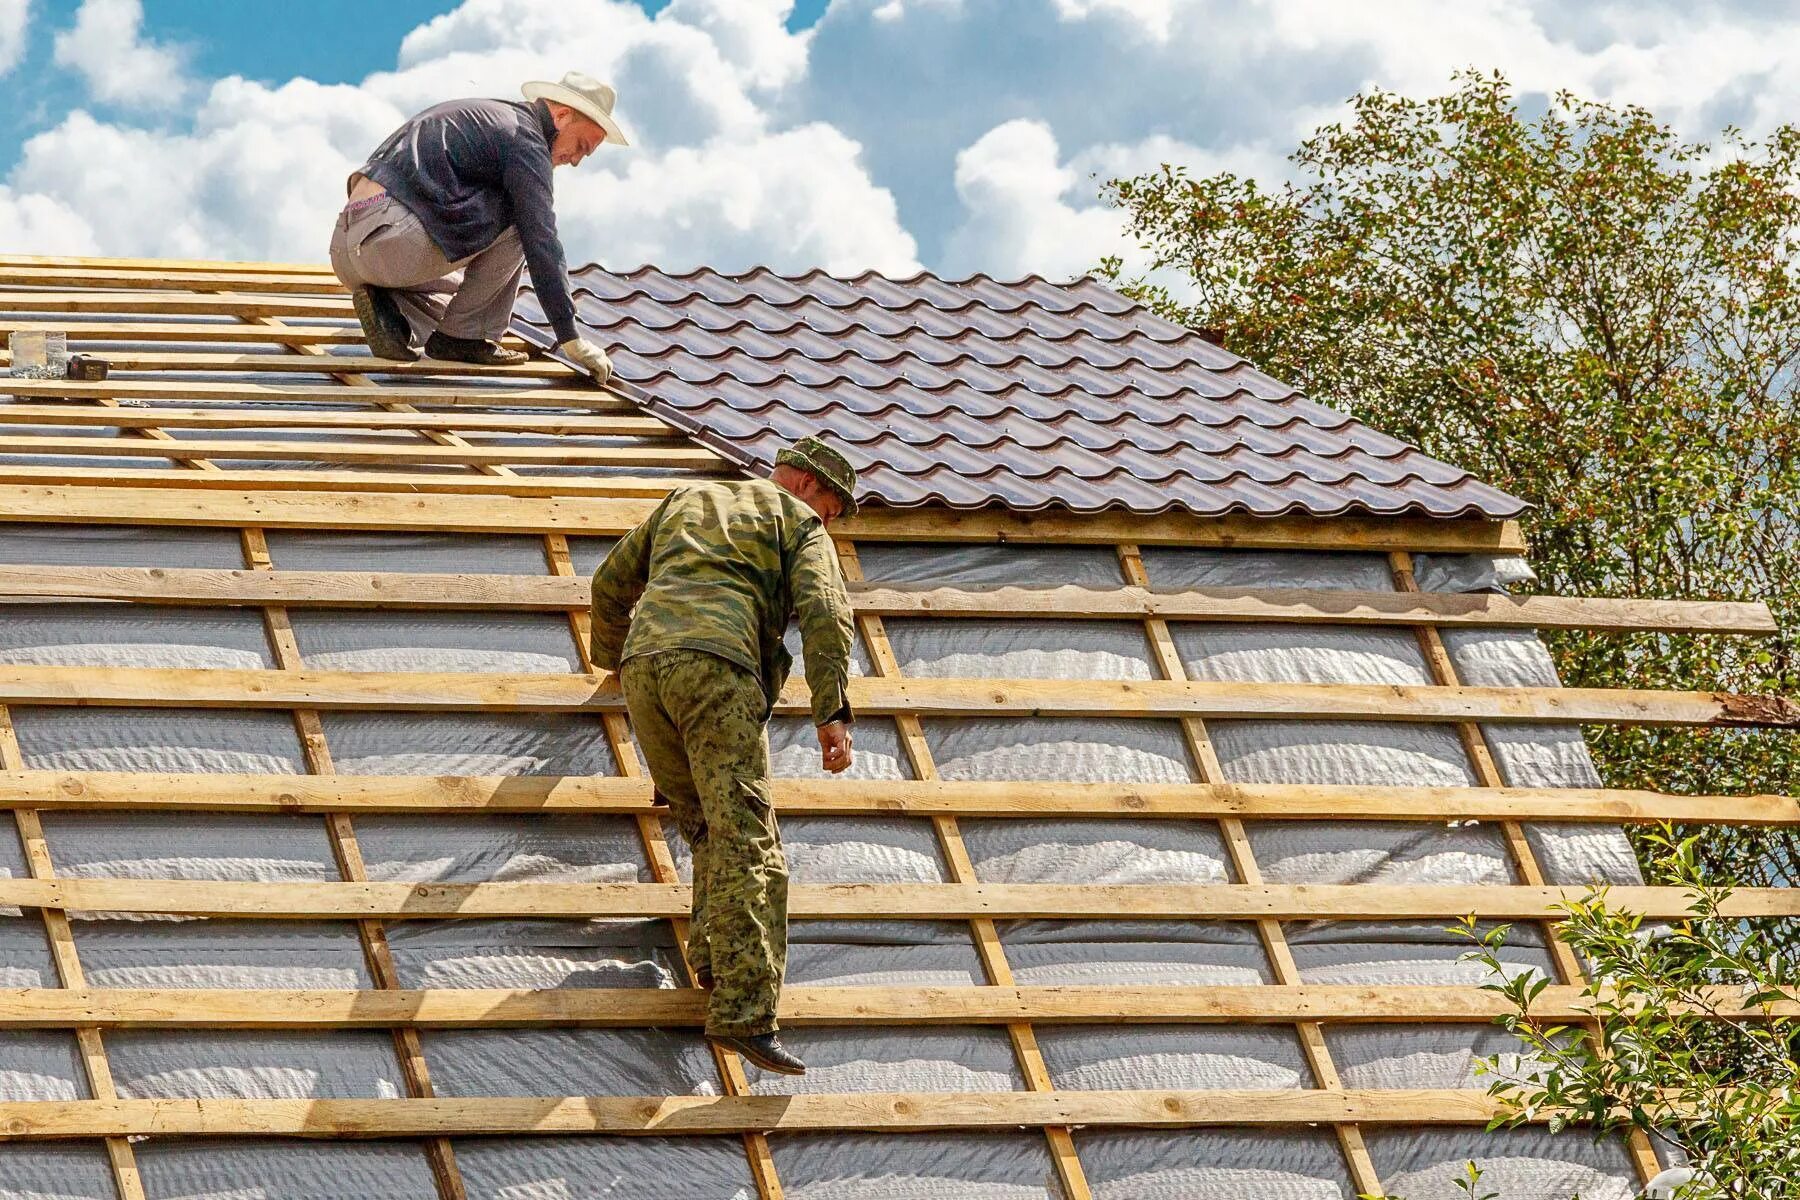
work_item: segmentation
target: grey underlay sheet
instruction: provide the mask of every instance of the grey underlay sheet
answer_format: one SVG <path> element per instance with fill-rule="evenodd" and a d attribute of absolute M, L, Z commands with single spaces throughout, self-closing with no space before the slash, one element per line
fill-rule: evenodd
<path fill-rule="evenodd" d="M 75 944 L 93 986 L 369 988 L 353 924 L 77 915 Z M 133 1032 L 106 1036 L 117 1087 L 125 1097 L 385 1097 L 405 1094 L 392 1042 L 385 1033 Z M 451 921 L 390 924 L 393 952 L 406 987 L 676 987 L 680 971 L 666 924 L 635 921 Z M 1076 1132 L 1076 1144 L 1095 1195 L 1110 1200 L 1349 1200 L 1353 1188 L 1330 1129 Z M 1041 1132 L 806 1135 L 771 1137 L 775 1166 L 794 1200 L 1020 1199 L 1061 1196 Z M 691 1030 L 424 1031 L 424 1054 L 442 1095 L 716 1094 L 719 1077 Z M 338 879 L 322 818 L 290 815 L 45 813 L 55 870 L 68 876 L 264 880 Z M 634 821 L 620 817 L 359 816 L 355 827 L 373 879 L 627 881 L 651 877 Z M 491 1138 L 456 1144 L 469 1195 L 497 1200 L 754 1197 L 740 1139 Z M 74 770 L 288 772 L 306 769 L 287 713 L 17 707 L 12 715 L 29 766 Z M 1306 1088 L 1315 1084 L 1291 1026 L 1046 1026 L 1037 1033 L 1053 1082 L 1070 1089 Z M 431 1176 L 420 1144 L 244 1141 L 149 1140 L 136 1147 L 148 1194 L 161 1200 L 432 1196 Z M 336 770 L 353 774 L 614 773 L 615 765 L 591 718 L 332 712 L 324 724 Z M 1174 820 L 968 819 L 961 826 L 978 879 L 992 882 L 1219 883 L 1234 878 L 1215 824 Z M 270 665 L 259 610 L 20 602 L 0 610 L 0 663 L 251 668 Z M 1272 980 L 1254 931 L 1241 922 L 1005 922 L 999 935 L 1021 984 L 1247 984 Z M 576 669 L 569 625 L 559 614 L 433 614 L 302 610 L 290 614 L 306 665 L 347 670 L 560 671 Z M 930 719 L 923 729 L 938 770 L 948 780 L 1187 781 L 1194 777 L 1177 722 L 1152 720 Z M 1388 1188 L 1413 1200 L 1450 1200 L 1463 1161 L 1478 1158 L 1506 1200 L 1623 1200 L 1633 1189 L 1624 1150 L 1577 1135 L 1369 1128 L 1367 1146 Z M 1501 883 L 1515 880 L 1500 830 L 1480 823 L 1250 822 L 1251 848 L 1269 882 Z M 1416 785 L 1473 782 L 1455 732 L 1437 725 L 1237 720 L 1208 726 L 1232 781 Z M 905 673 L 922 676 L 1148 679 L 1156 674 L 1142 627 L 1128 621 L 891 619 L 887 631 Z M 800 1081 L 750 1071 L 755 1092 L 1016 1091 L 1025 1087 L 1004 1028 L 790 1030 L 812 1073 Z M 1429 683 L 1410 630 L 1192 623 L 1174 626 L 1186 672 L 1197 680 Z M 976 985 L 986 979 L 964 922 L 816 922 L 793 925 L 789 981 L 823 985 Z M 1483 980 L 1439 922 L 1289 924 L 1301 977 L 1315 983 L 1416 984 Z M 543 573 L 543 543 L 530 537 L 270 531 L 274 565 L 285 569 Z M 948 874 L 926 819 L 794 817 L 783 826 L 794 881 L 940 881 Z M 966 585 L 1120 585 L 1110 547 L 866 546 L 861 554 L 871 580 Z M 1478 1088 L 1473 1061 L 1511 1049 L 1490 1027 L 1331 1026 L 1327 1043 L 1349 1087 Z M 0 526 L 0 562 L 240 567 L 233 530 Z M 1144 558 L 1153 585 L 1392 588 L 1383 556 L 1152 548 Z M 0 1144 L 0 1200 L 109 1197 L 112 1185 L 98 1144 Z M 1578 731 L 1513 725 L 1486 730 L 1508 783 L 1581 787 L 1599 782 Z M 76 1099 L 88 1094 L 72 1035 L 50 1030 L 0 1039 L 0 1099 Z M 1530 633 L 1452 630 L 1445 638 L 1462 679 L 1476 685 L 1556 685 L 1548 654 Z M 1552 880 L 1638 882 L 1634 858 L 1618 829 L 1537 825 L 1529 836 Z M 0 910 L 0 987 L 57 985 L 40 922 Z M 1524 577 L 1517 559 L 1422 558 L 1418 578 L 1427 590 L 1487 590 Z M 860 721 L 854 778 L 901 778 L 910 772 L 891 720 Z M 777 775 L 817 774 L 817 745 L 803 719 L 777 719 L 769 735 Z M 1503 955 L 1510 970 L 1550 971 L 1538 931 L 1518 928 Z M 590 572 L 608 543 L 574 538 L 576 569 Z M 18 847 L 0 839 L 0 873 L 23 874 Z M 671 828 L 673 857 L 685 874 L 689 855 Z"/>

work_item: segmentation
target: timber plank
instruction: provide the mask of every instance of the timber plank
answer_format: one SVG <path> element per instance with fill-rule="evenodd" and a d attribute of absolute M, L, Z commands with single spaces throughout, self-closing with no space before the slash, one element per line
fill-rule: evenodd
<path fill-rule="evenodd" d="M 451 385 L 422 387 L 390 386 L 366 393 L 348 391 L 338 384 L 279 386 L 249 382 L 208 380 L 192 381 L 109 379 L 97 382 L 8 378 L 0 378 L 0 394 L 31 397 L 94 399 L 131 399 L 327 404 L 339 407 L 356 402 L 403 403 L 451 407 L 552 407 L 636 415 L 640 410 L 635 404 L 603 389 L 588 387 L 459 387 Z"/>
<path fill-rule="evenodd" d="M 53 323 L 21 320 L 0 312 L 0 334 L 17 331 L 66 332 L 72 345 L 98 341 L 122 341 L 152 343 L 265 343 L 305 345 L 362 345 L 365 339 L 355 322 L 343 324 L 313 324 L 284 326 L 279 337 L 268 327 L 230 321 L 140 322 L 97 320 L 61 321 Z M 508 345 L 523 346 L 522 340 L 503 339 Z M 113 353 L 105 354 L 109 361 L 118 361 Z"/>
<path fill-rule="evenodd" d="M 664 475 L 626 476 L 516 475 L 503 466 L 482 466 L 494 475 L 472 475 L 454 466 L 441 471 L 387 472 L 376 469 L 211 470 L 205 473 L 175 468 L 133 466 L 122 471 L 82 465 L 41 467 L 0 462 L 0 487 L 51 484 L 57 492 L 80 487 L 111 487 L 158 492 L 167 497 L 191 491 L 228 500 L 246 495 L 257 500 L 305 493 L 380 498 L 390 495 L 432 497 L 437 504 L 462 499 L 510 499 L 522 497 L 578 501 L 641 497 L 655 502 L 689 477 Z M 427 530 L 444 527 L 421 522 L 403 527 Z M 393 529 L 372 518 L 364 528 Z M 426 431 L 431 438 L 453 438 L 455 434 Z M 239 527 L 247 522 L 224 521 L 212 523 Z M 152 447 L 144 457 L 160 457 Z M 493 532 L 477 527 L 471 532 Z"/>
<path fill-rule="evenodd" d="M 1051 816 L 1380 820 L 1547 820 L 1606 824 L 1659 822 L 1782 825 L 1800 824 L 1800 797 L 1679 795 L 1647 791 L 1561 788 L 1375 787 L 1332 785 L 1153 784 L 952 781 L 824 780 L 781 778 L 773 784 L 779 811 L 814 815 L 939 814 L 991 818 Z M 0 771 L 0 807 L 103 811 L 380 812 L 558 812 L 639 813 L 652 811 L 649 783 L 644 779 L 583 776 L 336 776 L 199 773 Z"/>
<path fill-rule="evenodd" d="M 1040 588 L 1006 587 L 972 589 L 865 585 L 854 589 L 860 610 L 885 616 L 994 617 L 1041 615 L 1067 619 L 1156 618 L 1173 621 L 1204 620 L 1344 625 L 1408 625 L 1747 633 L 1775 633 L 1778 628 L 1765 604 L 1722 601 L 1675 601 L 1550 596 L 1510 596 L 1457 593 L 1413 593 L 1312 589 L 1155 589 L 1130 586 L 1112 589 L 1060 586 Z"/>
<path fill-rule="evenodd" d="M 587 377 L 555 359 L 542 358 L 518 365 L 471 366 L 439 359 L 393 360 L 357 355 L 305 358 L 292 354 L 261 354 L 194 351 L 145 351 L 115 348 L 104 355 L 114 371 L 148 372 L 153 371 L 316 374 L 325 369 L 389 376 L 457 376 L 477 378 L 571 379 Z M 72 341 L 80 341 L 84 331 L 69 329 Z M 227 342 L 233 339 L 223 336 L 214 340 Z M 0 352 L 0 363 L 8 358 Z"/>
<path fill-rule="evenodd" d="M 67 426 L 232 429 L 257 428 L 450 430 L 465 432 L 506 432 L 575 437 L 621 436 L 679 439 L 685 436 L 652 416 L 524 413 L 389 411 L 374 409 L 333 410 L 224 407 L 208 408 L 176 408 L 132 406 L 93 408 L 79 404 L 13 404 L 0 404 L 0 424 Z"/>
<path fill-rule="evenodd" d="M 1555 919 L 1560 905 L 1583 899 L 1587 888 L 1517 885 L 1272 885 L 831 884 L 793 887 L 788 910 L 795 919 L 951 920 L 1006 919 L 1429 920 L 1475 916 L 1494 919 Z M 94 878 L 0 879 L 0 904 L 74 910 L 294 920 L 653 917 L 686 916 L 690 899 L 688 886 L 673 884 L 294 882 L 275 883 Z M 1691 892 L 1681 888 L 1636 886 L 1606 889 L 1612 905 L 1654 919 L 1680 918 L 1691 912 Z M 1728 916 L 1800 916 L 1800 888 L 1740 888 L 1727 897 L 1722 912 Z"/>
<path fill-rule="evenodd" d="M 146 449 L 142 442 L 115 437 L 0 435 L 0 454 L 143 457 L 147 455 L 185 459 L 274 460 L 283 461 L 439 465 L 475 464 L 612 466 L 722 471 L 732 469 L 717 454 L 705 448 L 667 445 L 594 447 L 562 444 L 530 445 L 434 445 L 397 442 L 305 442 L 174 439 L 154 449 Z"/>
<path fill-rule="evenodd" d="M 1248 549 L 1367 550 L 1401 549 L 1446 552 L 1524 553 L 1526 545 L 1517 521 L 1374 518 L 1261 518 L 1233 515 L 1202 517 L 1177 512 L 1148 516 L 1110 511 L 1087 514 L 1052 512 L 1029 513 L 864 507 L 857 517 L 833 526 L 834 538 L 881 541 L 996 541 L 1035 544 L 1068 542 L 1161 544 Z"/>
<path fill-rule="evenodd" d="M 129 480 L 94 480 L 53 488 L 24 484 L 0 487 L 0 509 L 10 521 L 82 521 L 294 528 L 346 527 L 471 532 L 519 532 L 620 535 L 653 509 L 655 504 L 531 496 L 405 496 L 352 492 L 296 494 L 259 490 L 248 485 L 187 495 L 138 485 L 135 472 Z M 836 535 L 874 541 L 1111 543 L 1126 535 L 1145 543 L 1213 547 L 1327 549 L 1392 545 L 1447 552 L 1522 552 L 1525 546 L 1514 522 L 1342 522 L 1323 520 L 1122 516 L 1109 513 L 1022 525 L 1018 519 L 987 512 L 919 512 L 867 509 L 833 529 Z M 206 484 L 205 476 L 179 472 L 186 490 Z M 525 481 L 505 480 L 506 486 L 528 486 Z M 388 388 L 374 398 L 389 398 Z"/>
<path fill-rule="evenodd" d="M 210 288 L 229 289 L 234 293 L 301 293 L 319 295 L 347 295 L 347 290 L 334 277 L 308 273 L 294 274 L 251 270 L 202 274 L 171 272 L 155 267 L 134 268 L 115 266 L 64 264 L 45 266 L 0 264 L 0 287 L 42 287 L 200 291 Z"/>
<path fill-rule="evenodd" d="M 305 528 L 466 532 L 561 532 L 618 536 L 655 509 L 651 498 L 585 498 L 469 495 L 423 495 L 335 490 L 326 492 L 256 490 L 231 479 L 232 486 L 214 490 L 195 486 L 209 479 L 194 472 L 170 472 L 167 487 L 135 487 L 138 471 L 113 486 L 99 480 L 56 486 L 16 484 L 0 488 L 0 510 L 8 521 L 90 522 L 217 527 Z M 520 481 L 506 480 L 495 483 L 511 487 Z"/>
<path fill-rule="evenodd" d="M 334 277 L 332 268 L 325 263 L 262 262 L 233 260 L 209 260 L 142 258 L 99 256 L 41 256 L 0 254 L 0 264 L 9 267 L 76 267 L 114 269 L 151 269 L 167 273 L 211 275 L 254 273 L 304 274 Z"/>
<path fill-rule="evenodd" d="M 1751 727 L 1800 727 L 1800 706 L 1783 698 L 1691 692 L 1592 689 L 1117 681 L 926 679 L 857 677 L 849 685 L 858 712 L 880 714 L 1064 717 L 1238 717 L 1433 722 L 1617 723 Z M 0 703 L 165 707 L 308 708 L 339 710 L 618 712 L 624 705 L 614 675 L 71 667 L 0 664 Z M 776 711 L 790 714 L 810 711 L 804 681 L 794 679 L 782 693 Z"/>
<path fill-rule="evenodd" d="M 141 1029 L 343 1029 L 409 1027 L 420 1029 L 699 1026 L 705 1021 L 706 994 L 694 988 L 432 989 L 428 990 L 0 988 L 0 1029 L 91 1027 Z M 1475 986 L 1260 986 L 848 987 L 793 985 L 783 989 L 779 1016 L 784 1026 L 837 1027 L 1035 1023 L 1288 1024 L 1298 1020 L 1356 1023 L 1487 1023 L 1512 1010 L 1503 996 Z M 1746 1010 L 1736 989 L 1717 988 L 1709 995 L 1705 1013 L 1736 1019 L 1800 1017 L 1800 997 Z M 1593 1002 L 1580 987 L 1552 986 L 1535 998 L 1530 1011 L 1538 1020 L 1571 1021 L 1591 1014 Z"/>
<path fill-rule="evenodd" d="M 1272 1126 L 1337 1122 L 1481 1126 L 1500 1113 L 1500 1102 L 1483 1091 L 1385 1089 L 1342 1091 L 1220 1089 L 1204 1091 L 1062 1091 L 1038 1093 L 881 1093 L 709 1096 L 249 1100 L 187 1099 L 0 1102 L 0 1141 L 121 1136 L 228 1136 L 321 1138 L 600 1134 L 669 1136 L 814 1131 L 925 1132 L 939 1130 L 1012 1130 L 1021 1126 L 1072 1125 L 1114 1127 Z"/>
<path fill-rule="evenodd" d="M 863 616 L 1118 618 L 1276 622 L 1294 624 L 1448 625 L 1505 628 L 1539 627 L 1761 634 L 1777 628 L 1766 606 L 1759 603 L 1660 601 L 1557 597 L 1472 597 L 1451 593 L 1382 593 L 1265 589 L 1254 592 L 1066 588 L 899 588 L 851 581 L 847 587 L 858 613 Z M 0 594 L 89 596 L 160 603 L 258 603 L 276 600 L 292 606 L 585 610 L 590 602 L 586 579 L 531 576 L 333 572 L 251 572 L 176 568 L 56 568 L 0 565 Z M 243 426 L 242 415 L 205 413 L 202 420 L 230 427 Z M 140 423 L 151 428 L 178 424 L 144 411 Z M 333 417 L 333 425 L 363 420 L 359 414 L 295 414 Z M 422 416 L 383 413 L 388 428 Z M 463 419 L 445 414 L 437 427 L 470 428 Z M 90 423 L 124 423 L 108 408 Z M 592 418 L 598 424 L 642 420 L 655 425 L 649 418 Z M 496 425 L 520 419 L 495 416 Z M 1384 597 L 1381 604 L 1364 604 L 1371 597 Z M 9 418 L 0 405 L 0 424 Z"/>
<path fill-rule="evenodd" d="M 22 291 L 0 292 L 0 313 L 15 314 L 54 312 L 119 314 L 154 314 L 216 316 L 345 317 L 354 314 L 348 296 L 263 295 L 259 296 L 171 293 L 147 288 L 135 291 L 78 290 L 66 291 Z"/>

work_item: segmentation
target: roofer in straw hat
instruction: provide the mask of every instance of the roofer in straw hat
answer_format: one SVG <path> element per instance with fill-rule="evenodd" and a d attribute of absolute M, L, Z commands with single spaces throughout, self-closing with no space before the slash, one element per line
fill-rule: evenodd
<path fill-rule="evenodd" d="M 697 987 L 710 989 L 705 1034 L 768 1071 L 802 1075 L 803 1063 L 783 1047 L 776 1033 L 777 1001 L 785 967 L 787 871 L 770 791 L 766 724 L 793 662 L 782 641 L 791 616 L 797 614 L 823 770 L 839 773 L 852 764 L 852 719 L 847 690 L 853 624 L 843 579 L 826 527 L 841 515 L 855 515 L 855 473 L 843 456 L 811 436 L 780 452 L 770 480 L 708 482 L 679 487 L 614 547 L 593 578 L 592 656 L 598 666 L 619 672 L 635 735 L 659 794 L 691 847 L 693 892 L 689 958 Z"/>
<path fill-rule="evenodd" d="M 439 104 L 410 119 L 386 139 L 347 181 L 348 202 L 338 218 L 329 247 L 334 272 L 349 290 L 370 350 L 381 359 L 414 360 L 421 341 L 427 357 L 484 365 L 522 364 L 527 356 L 497 344 L 510 320 L 522 273 L 528 269 L 540 304 L 563 353 L 604 383 L 612 373 L 605 351 L 580 337 L 553 207 L 552 167 L 577 165 L 603 143 L 629 144 L 613 115 L 614 89 L 573 71 L 559 83 L 531 82 L 522 87 L 525 102 L 474 98 Z"/>

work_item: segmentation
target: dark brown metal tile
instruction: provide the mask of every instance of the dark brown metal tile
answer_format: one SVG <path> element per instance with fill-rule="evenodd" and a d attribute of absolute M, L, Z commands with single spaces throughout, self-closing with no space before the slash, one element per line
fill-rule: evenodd
<path fill-rule="evenodd" d="M 573 272 L 579 318 L 614 357 L 620 388 L 649 410 L 749 472 L 766 472 L 780 446 L 811 432 L 835 441 L 858 468 L 864 499 L 893 506 L 983 507 L 1275 515 L 1514 516 L 1523 503 L 1301 394 L 1194 332 L 1172 324 L 1094 280 L 889 278 L 870 273 L 846 279 L 815 272 L 786 277 L 761 268 L 733 276 L 703 269 L 675 276 L 650 267 L 618 274 L 592 266 Z M 542 345 L 552 339 L 530 289 L 520 295 L 517 328 Z"/>

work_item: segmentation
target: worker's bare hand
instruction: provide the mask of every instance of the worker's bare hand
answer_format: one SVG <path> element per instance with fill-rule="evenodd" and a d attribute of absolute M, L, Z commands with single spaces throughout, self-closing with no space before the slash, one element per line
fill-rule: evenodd
<path fill-rule="evenodd" d="M 852 743 L 853 739 L 851 727 L 846 721 L 836 721 L 817 727 L 817 734 L 821 749 L 823 770 L 833 774 L 842 772 L 851 765 L 853 758 Z"/>
<path fill-rule="evenodd" d="M 557 348 L 578 365 L 591 373 L 596 382 L 603 385 L 609 381 L 613 373 L 613 367 L 610 358 L 602 348 L 584 339 L 577 338 L 561 343 Z"/>

